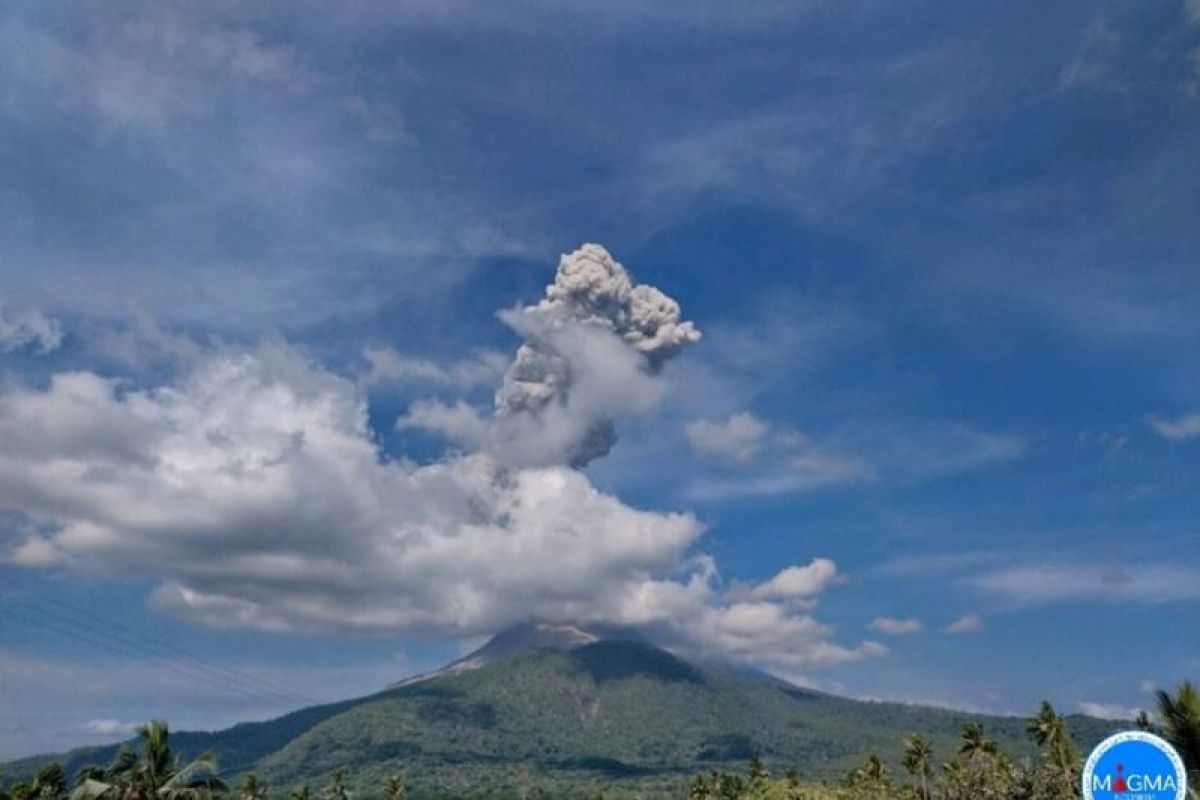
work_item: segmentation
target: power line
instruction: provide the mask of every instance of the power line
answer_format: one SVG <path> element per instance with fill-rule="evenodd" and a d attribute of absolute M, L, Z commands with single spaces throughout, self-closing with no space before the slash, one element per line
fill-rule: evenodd
<path fill-rule="evenodd" d="M 182 670 L 168 663 L 152 660 L 122 647 L 110 641 L 72 631 L 44 617 L 40 617 L 26 609 L 25 613 L 11 610 L 7 613 L 30 624 L 37 630 L 53 633 L 64 638 L 96 648 L 104 649 L 119 656 L 162 669 L 167 670 L 226 692 L 241 694 L 258 699 L 262 699 L 257 695 L 244 691 L 236 687 L 217 683 L 194 673 Z"/>
<path fill-rule="evenodd" d="M 42 615 L 43 620 L 48 617 L 74 627 L 93 639 L 99 638 L 100 642 L 110 650 L 115 648 L 122 653 L 156 665 L 164 666 L 172 671 L 198 679 L 210 685 L 260 699 L 279 699 L 292 701 L 292 697 L 268 687 L 265 691 L 252 683 L 225 675 L 218 670 L 201 663 L 196 664 L 162 653 L 130 639 L 129 635 L 107 631 L 102 634 L 96 632 L 94 624 L 81 622 L 46 606 L 44 599 L 41 606 L 35 605 L 26 597 L 26 607 Z M 104 625 L 112 627 L 116 624 L 77 609 L 67 609 L 79 615 L 89 617 Z M 158 647 L 165 649 L 165 644 Z"/>
<path fill-rule="evenodd" d="M 284 696 L 272 691 L 274 697 L 240 683 L 204 673 L 192 665 L 177 659 L 169 658 L 124 640 L 104 638 L 88 625 L 43 607 L 35 606 L 26 599 L 24 614 L 14 609 L 9 612 L 31 623 L 38 629 L 43 629 L 60 636 L 93 647 L 97 647 L 138 662 L 169 671 L 228 693 L 237 694 L 257 700 L 271 700 Z M 76 629 L 64 627 L 64 623 Z"/>
<path fill-rule="evenodd" d="M 138 647 L 155 648 L 173 654 L 165 657 L 186 661 L 190 666 L 223 680 L 227 680 L 276 697 L 282 700 L 304 704 L 315 704 L 319 702 L 313 698 L 289 691 L 281 691 L 271 684 L 256 677 L 212 662 L 199 655 L 135 629 L 119 621 L 104 617 L 57 598 L 50 597 L 26 585 L 25 593 L 34 595 L 39 602 L 52 605 L 98 624 L 119 631 L 116 635 L 135 640 Z"/>

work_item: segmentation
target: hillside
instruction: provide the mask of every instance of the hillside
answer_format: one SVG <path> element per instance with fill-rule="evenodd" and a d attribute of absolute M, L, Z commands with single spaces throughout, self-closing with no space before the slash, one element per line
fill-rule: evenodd
<path fill-rule="evenodd" d="M 323 783 L 334 769 L 343 768 L 361 788 L 376 787 L 384 775 L 403 769 L 417 795 L 431 791 L 475 794 L 527 784 L 559 794 L 618 788 L 679 790 L 688 776 L 702 769 L 739 765 L 755 753 L 777 767 L 796 766 L 808 778 L 836 777 L 873 751 L 896 764 L 902 737 L 916 730 L 931 738 L 941 758 L 950 756 L 963 723 L 979 720 L 1006 751 L 1016 755 L 1032 752 L 1022 720 L 887 703 L 862 702 L 798 688 L 766 676 L 696 666 L 650 644 L 632 639 L 571 638 L 566 641 L 492 649 L 466 666 L 395 686 L 371 697 L 300 711 L 269 722 L 242 725 L 214 734 L 179 734 L 174 743 L 187 752 L 213 749 L 228 773 L 253 767 L 271 784 Z M 1071 729 L 1084 747 L 1099 739 L 1113 725 L 1083 717 L 1071 717 Z M 94 751 L 72 754 L 69 769 L 105 755 Z M 526 631 L 505 634 L 510 641 L 529 635 Z"/>

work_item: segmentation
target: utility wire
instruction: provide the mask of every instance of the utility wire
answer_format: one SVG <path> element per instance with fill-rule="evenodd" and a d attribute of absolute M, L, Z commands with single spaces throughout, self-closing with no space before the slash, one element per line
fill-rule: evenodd
<path fill-rule="evenodd" d="M 96 648 L 104 649 L 119 656 L 162 669 L 167 670 L 226 692 L 240 694 L 261 700 L 261 695 L 252 694 L 236 687 L 215 682 L 195 673 L 184 670 L 165 662 L 148 658 L 138 653 L 129 650 L 111 641 L 73 631 L 68 628 L 62 627 L 59 623 L 33 613 L 27 608 L 24 612 L 9 610 L 9 614 L 30 624 L 34 629 L 49 632 L 64 638 Z"/>
<path fill-rule="evenodd" d="M 91 626 L 44 608 L 40 608 L 25 600 L 24 613 L 15 609 L 10 612 L 30 623 L 37 629 L 42 629 L 71 640 L 103 649 L 129 659 L 172 672 L 226 692 L 240 695 L 258 700 L 277 700 L 281 695 L 271 696 L 238 683 L 209 675 L 182 661 L 164 657 L 147 649 L 119 639 L 108 639 L 95 632 Z"/>
<path fill-rule="evenodd" d="M 182 660 L 190 666 L 220 679 L 229 681 L 260 692 L 266 693 L 288 702 L 297 702 L 304 706 L 320 702 L 301 694 L 280 690 L 268 682 L 245 673 L 218 665 L 194 653 L 135 629 L 119 621 L 107 618 L 57 598 L 52 597 L 27 586 L 23 589 L 44 605 L 51 605 L 70 613 L 115 630 L 117 636 L 122 636 L 137 646 L 166 651 L 156 656 Z"/>

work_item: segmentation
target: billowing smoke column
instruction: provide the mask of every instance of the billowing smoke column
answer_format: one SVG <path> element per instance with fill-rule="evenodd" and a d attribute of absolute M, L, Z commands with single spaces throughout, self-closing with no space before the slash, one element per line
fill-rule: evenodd
<path fill-rule="evenodd" d="M 566 462 L 578 468 L 607 453 L 616 441 L 613 415 L 648 403 L 645 382 L 625 381 L 626 386 L 603 385 L 606 373 L 617 382 L 632 369 L 645 375 L 655 374 L 664 362 L 702 337 L 690 321 L 682 321 L 679 303 L 652 286 L 634 283 L 624 268 L 601 245 L 587 244 L 561 257 L 554 282 L 547 287 L 545 298 L 537 304 L 501 316 L 525 338 L 495 397 L 497 423 L 528 416 L 547 422 L 555 415 L 579 422 L 565 454 Z M 582 382 L 582 373 L 599 374 L 599 382 L 586 387 Z"/>

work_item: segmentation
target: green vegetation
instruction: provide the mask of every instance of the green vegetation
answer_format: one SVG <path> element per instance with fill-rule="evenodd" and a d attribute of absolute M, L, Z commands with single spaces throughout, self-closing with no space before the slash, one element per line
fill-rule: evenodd
<path fill-rule="evenodd" d="M 79 751 L 48 767 L 22 761 L 22 778 L 0 794 L 0 800 L 205 800 L 217 796 L 247 800 L 375 800 L 421 800 L 434 797 L 543 798 L 557 797 L 770 798 L 774 800 L 1058 800 L 1077 797 L 1081 754 L 1118 726 L 1085 717 L 1063 718 L 1046 702 L 1029 721 L 897 704 L 856 701 L 798 688 L 764 675 L 696 667 L 645 643 L 605 641 L 568 651 L 528 650 L 481 668 L 401 686 L 370 697 L 218 733 L 171 735 L 163 722 L 143 725 L 133 746 Z M 1195 689 L 1185 682 L 1175 693 L 1160 693 L 1156 729 L 1178 747 L 1192 771 L 1200 761 L 1200 706 Z M 201 742 L 234 756 L 223 764 L 235 790 L 218 779 L 214 755 L 193 749 Z"/>
<path fill-rule="evenodd" d="M 164 800 L 210 800 L 213 796 L 226 794 L 227 786 L 217 775 L 216 763 L 209 754 L 202 754 L 185 763 L 182 757 L 172 749 L 169 743 L 169 730 L 166 722 L 152 721 L 139 727 L 137 731 L 138 748 L 123 744 L 108 767 L 92 765 L 81 768 L 76 775 L 74 791 L 68 792 L 65 770 L 59 762 L 52 762 L 41 769 L 31 782 L 14 784 L 0 794 L 0 800 L 64 800 L 69 796 L 71 800 L 150 800 L 155 797 Z"/>
<path fill-rule="evenodd" d="M 747 776 L 716 771 L 692 779 L 687 800 L 1078 800 L 1082 759 L 1065 720 L 1045 701 L 1036 715 L 1028 721 L 1027 730 L 1041 751 L 1034 757 L 1015 762 L 1006 756 L 977 722 L 964 725 L 956 754 L 933 773 L 934 751 L 922 737 L 913 733 L 904 743 L 903 763 L 912 781 L 894 782 L 886 765 L 876 754 L 868 755 L 862 765 L 838 782 L 803 785 L 794 772 L 781 779 L 773 779 L 759 759 L 751 760 Z M 1182 754 L 1192 779 L 1195 775 L 1195 747 L 1200 729 L 1200 706 L 1194 687 L 1185 681 L 1174 695 L 1161 690 L 1158 694 L 1158 712 L 1164 724 L 1155 731 L 1166 737 Z M 1194 783 L 1188 794 L 1193 798 L 1200 798 Z"/>
<path fill-rule="evenodd" d="M 792 686 L 764 675 L 698 668 L 650 645 L 628 642 L 602 642 L 566 652 L 543 650 L 523 652 L 484 668 L 397 688 L 328 718 L 253 765 L 275 784 L 320 781 L 334 769 L 345 768 L 360 792 L 379 785 L 389 775 L 404 769 L 412 796 L 470 791 L 487 784 L 498 792 L 519 794 L 523 778 L 551 793 L 656 792 L 680 796 L 696 771 L 734 769 L 756 754 L 774 771 L 798 764 L 811 779 L 834 779 L 859 766 L 867 753 L 890 754 L 889 771 L 903 771 L 895 744 L 912 731 L 920 731 L 929 745 L 944 753 L 954 748 L 964 723 L 982 722 L 997 742 L 1021 758 L 1036 751 L 1020 719 L 976 716 L 941 709 L 850 700 Z M 1111 724 L 1077 717 L 1071 723 L 1083 743 L 1091 745 L 1115 728 Z"/>
<path fill-rule="evenodd" d="M 1139 726 L 1156 733 L 1168 740 L 1180 754 L 1188 773 L 1190 792 L 1196 799 L 1200 800 L 1200 693 L 1190 681 L 1185 681 L 1177 689 L 1174 695 L 1163 689 L 1156 690 L 1157 707 L 1161 725 L 1152 725 L 1148 719 L 1139 717 Z"/>

